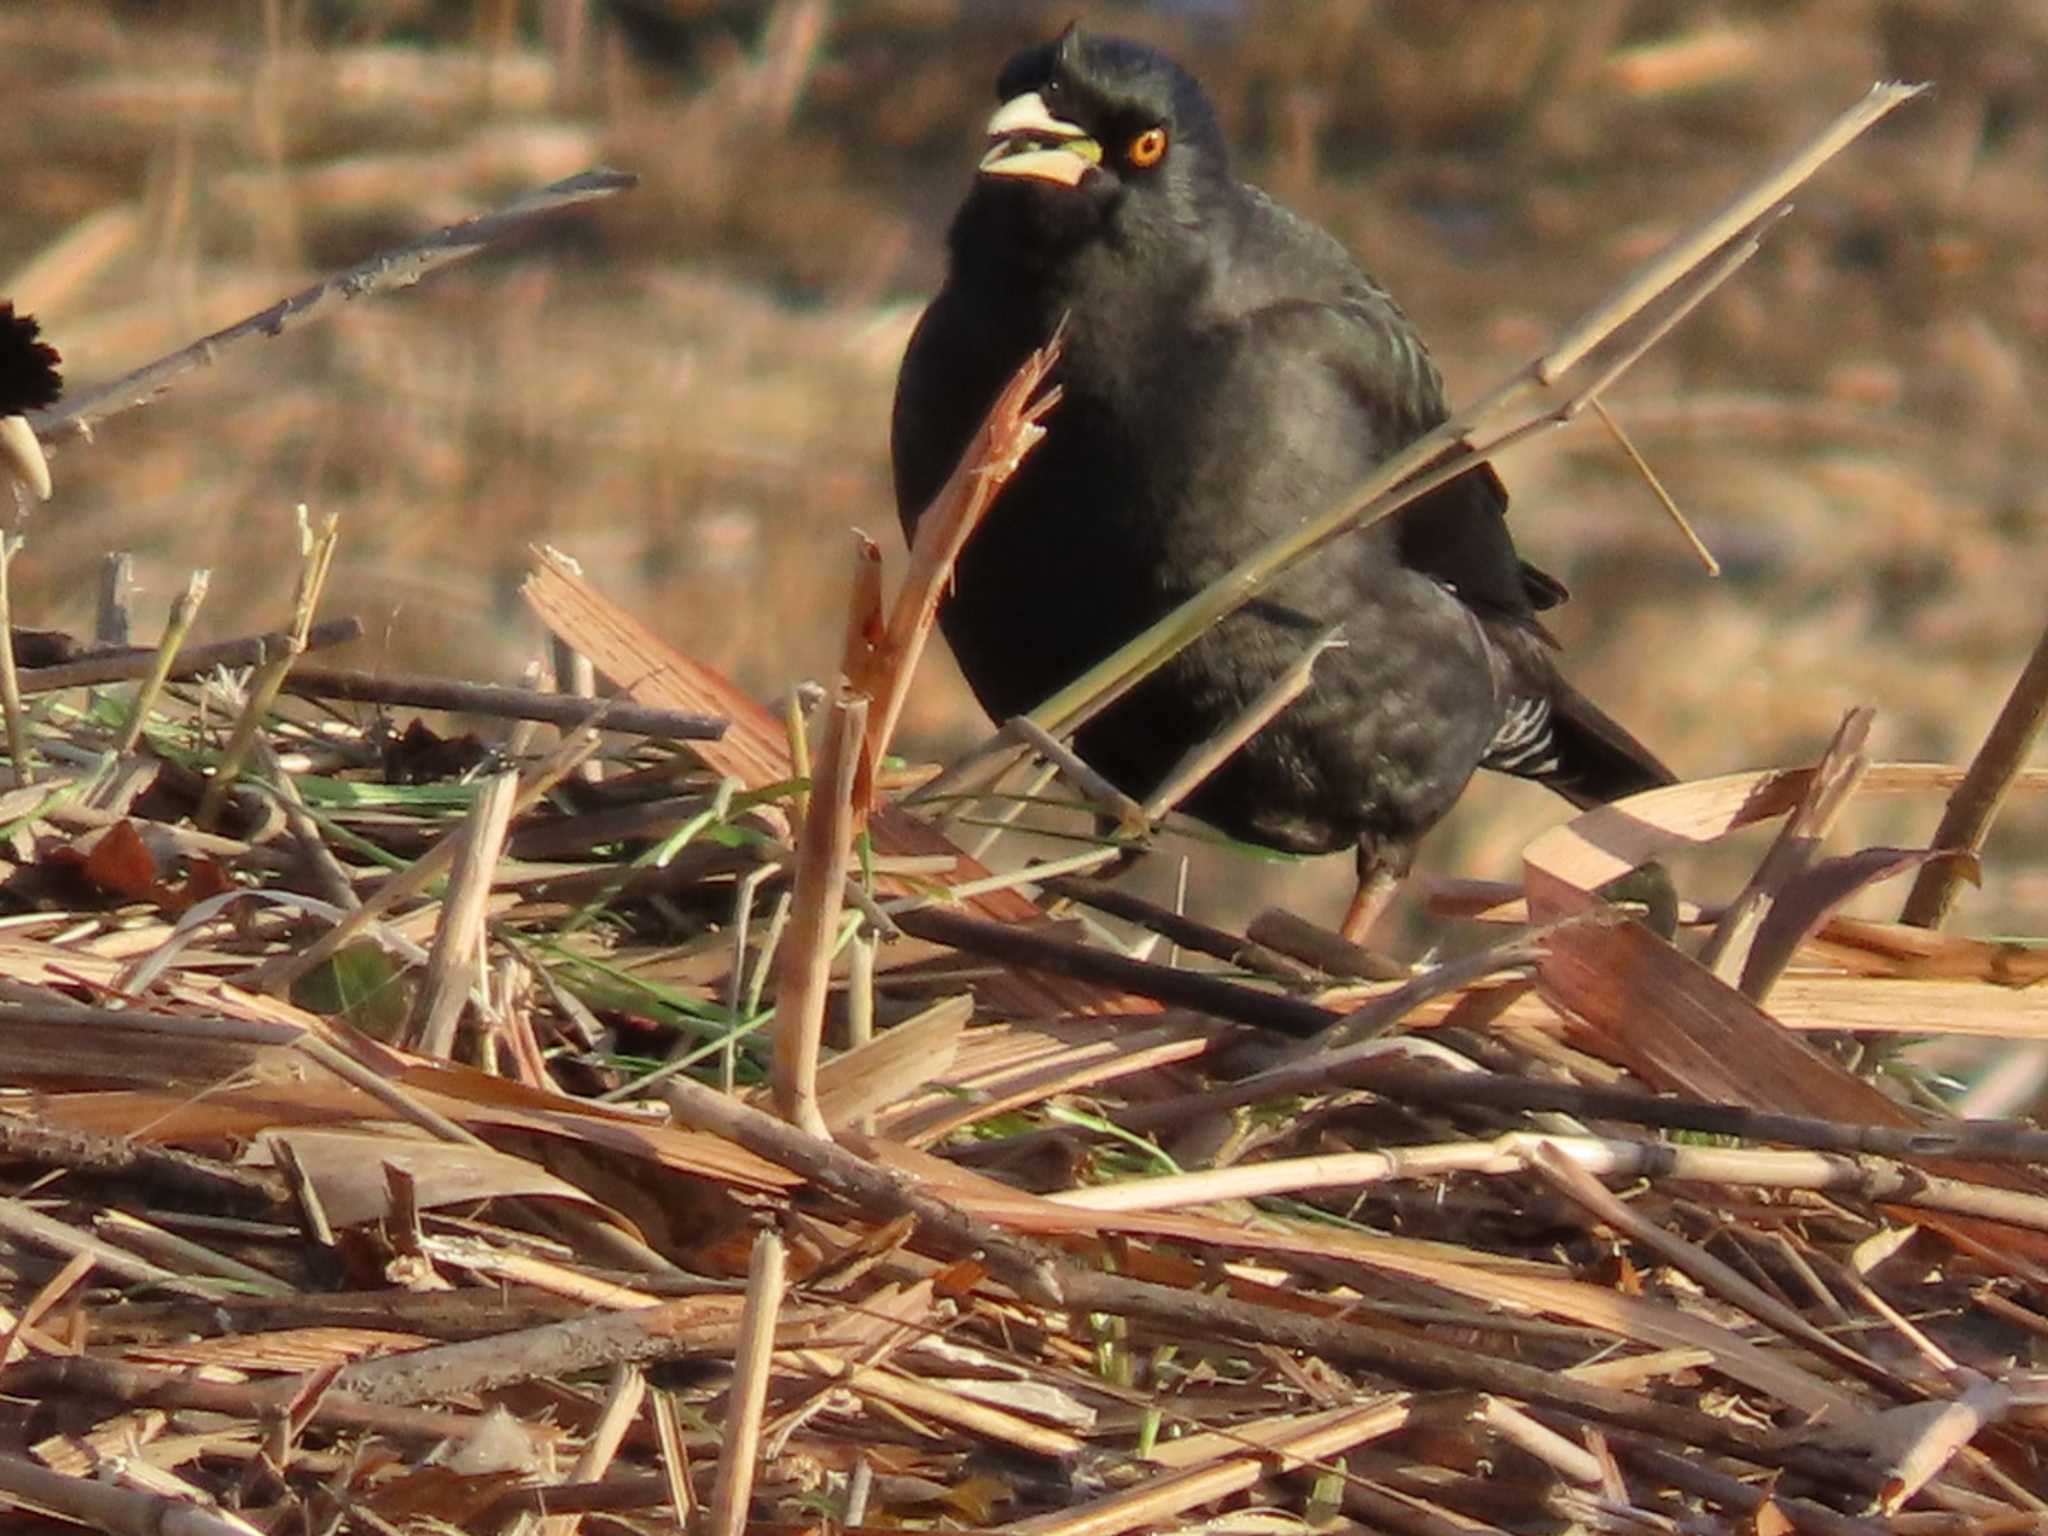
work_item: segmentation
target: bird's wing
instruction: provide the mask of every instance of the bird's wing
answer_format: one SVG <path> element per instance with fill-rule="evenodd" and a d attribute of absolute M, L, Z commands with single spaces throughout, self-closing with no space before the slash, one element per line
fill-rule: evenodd
<path fill-rule="evenodd" d="M 1448 414 L 1442 378 L 1411 322 L 1387 292 L 1355 263 L 1337 239 L 1256 190 L 1246 186 L 1240 228 L 1224 300 L 1270 324 L 1280 315 L 1298 340 L 1307 340 L 1342 380 L 1373 461 L 1385 458 L 1441 424 Z M 1563 599 L 1563 586 L 1517 558 L 1505 521 L 1508 493 L 1490 466 L 1482 465 L 1412 503 L 1398 517 L 1395 539 L 1402 562 L 1451 588 L 1484 617 L 1523 620 Z"/>

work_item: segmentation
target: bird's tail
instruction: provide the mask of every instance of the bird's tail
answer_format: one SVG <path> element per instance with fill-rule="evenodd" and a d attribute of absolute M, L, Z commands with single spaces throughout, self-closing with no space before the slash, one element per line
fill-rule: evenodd
<path fill-rule="evenodd" d="M 1562 678 L 1553 676 L 1549 720 L 1552 750 L 1544 772 L 1529 775 L 1581 808 L 1612 802 L 1643 791 L 1676 783 L 1676 776 L 1653 753 L 1610 716 Z"/>

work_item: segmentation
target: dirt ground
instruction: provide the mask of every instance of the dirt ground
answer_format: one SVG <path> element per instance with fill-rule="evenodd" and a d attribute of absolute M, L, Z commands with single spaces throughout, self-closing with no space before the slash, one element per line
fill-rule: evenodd
<path fill-rule="evenodd" d="M 248 350 L 60 455 L 58 499 L 32 519 L 15 589 L 27 623 L 84 627 L 102 554 L 133 551 L 151 626 L 196 565 L 214 570 L 209 636 L 282 622 L 298 502 L 344 519 L 330 611 L 362 614 L 374 638 L 355 662 L 514 678 L 540 648 L 515 592 L 532 542 L 562 546 L 613 596 L 764 695 L 821 672 L 838 648 L 853 526 L 895 543 L 885 432 L 896 358 L 941 265 L 944 222 L 966 181 L 996 67 L 1015 43 L 1055 30 L 1077 7 L 901 0 L 751 4 L 475 0 L 184 5 L 78 0 L 0 10 L 0 56 L 11 128 L 0 149 L 0 294 L 40 314 L 80 384 L 111 378 L 341 266 L 542 182 L 600 163 L 638 172 L 640 190 L 526 244 Z M 1578 679 L 1688 776 L 1813 759 L 1846 707 L 1874 704 L 1883 757 L 1967 759 L 2048 616 L 2048 441 L 2041 410 L 2048 333 L 2048 10 L 2022 0 L 1816 0 L 1698 6 L 1636 0 L 1086 6 L 1086 21 L 1168 42 L 1213 88 L 1247 175 L 1334 229 L 1405 302 L 1464 399 L 1502 378 L 1645 259 L 1881 77 L 1937 86 L 1821 174 L 1748 268 L 1618 387 L 1610 404 L 1727 568 L 1708 581 L 1599 427 L 1581 423 L 1506 462 L 1523 549 L 1575 590 L 1558 624 Z M 2048 819 L 2038 798 L 2010 809 L 1959 921 L 1977 933 L 2039 932 L 2048 907 Z M 1562 808 L 1538 790 L 1481 784 L 1425 851 L 1435 870 L 1498 875 Z M 913 702 L 908 744 L 941 755 L 985 728 L 940 657 Z M 1332 904 L 1342 868 L 1218 883 L 1211 910 L 1264 898 L 1279 879 L 1306 911 Z M 1867 813 L 1858 840 L 1924 841 L 1940 807 L 1916 802 Z"/>

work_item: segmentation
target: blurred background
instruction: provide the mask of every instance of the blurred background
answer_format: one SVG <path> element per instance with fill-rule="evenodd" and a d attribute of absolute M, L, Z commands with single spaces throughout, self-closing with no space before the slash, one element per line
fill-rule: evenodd
<path fill-rule="evenodd" d="M 1972 753 L 2048 615 L 2048 441 L 2039 404 L 2048 354 L 2048 9 L 2034 0 L 1185 0 L 1147 5 L 918 0 L 71 0 L 1 6 L 0 294 L 41 315 L 75 385 L 109 379 L 385 247 L 597 163 L 638 172 L 641 189 L 484 257 L 276 340 L 246 347 L 57 459 L 58 500 L 34 515 L 16 585 L 23 622 L 87 630 L 101 554 L 134 552 L 148 633 L 194 566 L 215 572 L 202 629 L 214 636 L 280 625 L 289 605 L 296 502 L 342 516 L 343 544 L 327 607 L 370 626 L 350 662 L 513 679 L 542 645 L 515 592 L 533 541 L 566 548 L 612 597 L 764 696 L 821 673 L 836 657 L 855 525 L 880 536 L 901 568 L 885 447 L 894 368 L 920 305 L 942 275 L 944 225 L 968 181 L 1000 61 L 1073 18 L 1165 43 L 1211 87 L 1247 176 L 1336 231 L 1409 308 L 1461 401 L 1494 384 L 1644 260 L 1882 77 L 1936 84 L 1822 173 L 1751 265 L 1621 383 L 1609 403 L 1727 567 L 1707 580 L 1597 424 L 1553 434 L 1504 463 L 1523 551 L 1574 589 L 1558 620 L 1576 679 L 1689 777 L 1813 759 L 1848 706 L 1874 704 L 1881 757 L 1960 760 Z M 2048 818 L 2039 795 L 2009 808 L 1959 928 L 2040 934 L 2048 907 Z M 1484 782 L 1424 850 L 1432 869 L 1512 878 L 1521 845 L 1565 810 L 1538 789 Z M 899 745 L 927 756 L 958 751 L 986 728 L 941 654 L 933 656 Z M 1939 804 L 1874 805 L 1848 831 L 1860 842 L 1925 840 Z M 1289 903 L 1331 919 L 1349 873 L 1342 859 L 1290 878 Z M 1205 909 L 1224 916 L 1267 893 L 1235 881 Z"/>

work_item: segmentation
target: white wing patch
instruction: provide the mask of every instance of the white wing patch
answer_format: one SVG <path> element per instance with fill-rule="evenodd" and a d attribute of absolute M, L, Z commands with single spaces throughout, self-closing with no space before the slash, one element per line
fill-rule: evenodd
<path fill-rule="evenodd" d="M 1510 700 L 1501 723 L 1491 741 L 1482 763 L 1488 768 L 1521 777 L 1539 779 L 1557 772 L 1562 767 L 1551 728 L 1551 703 L 1546 697 L 1522 697 Z"/>

